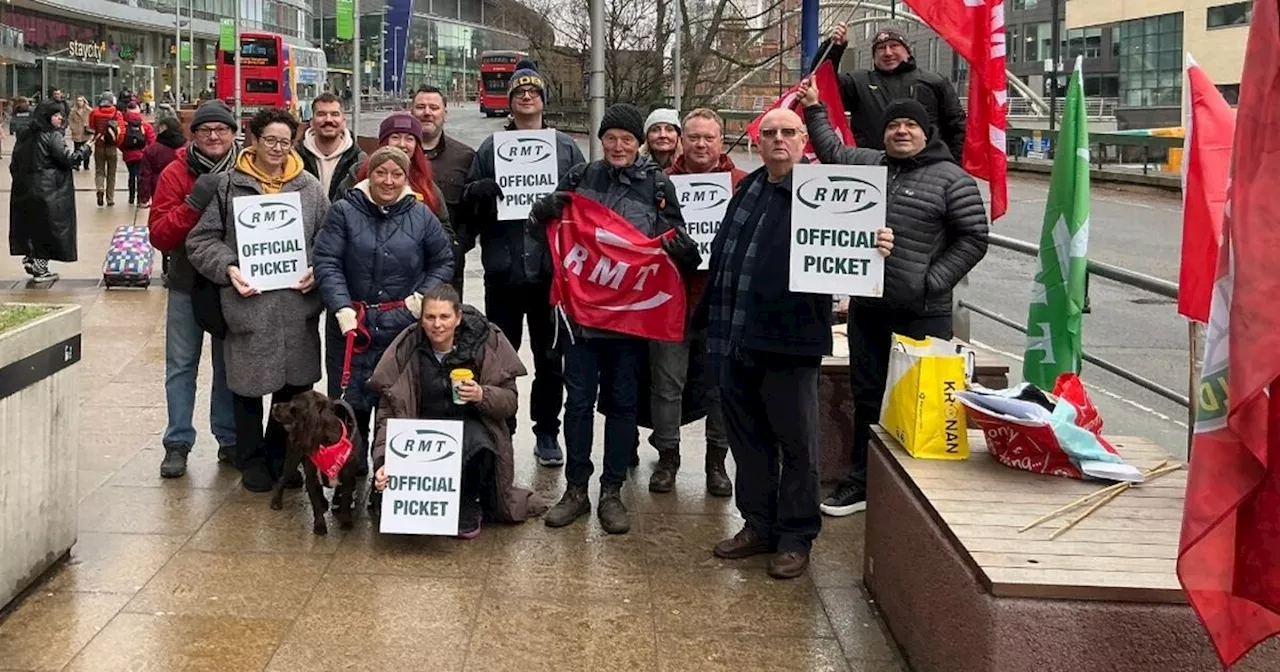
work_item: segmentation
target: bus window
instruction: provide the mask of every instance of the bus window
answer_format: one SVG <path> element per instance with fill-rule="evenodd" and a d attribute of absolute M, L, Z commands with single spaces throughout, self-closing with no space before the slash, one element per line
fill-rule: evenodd
<path fill-rule="evenodd" d="M 248 93 L 277 93 L 279 90 L 279 83 L 273 80 L 263 79 L 257 79 L 251 78 L 245 80 L 245 91 Z"/>
<path fill-rule="evenodd" d="M 506 94 L 511 75 L 511 73 L 487 72 L 482 74 L 482 78 L 486 92 L 493 94 Z"/>

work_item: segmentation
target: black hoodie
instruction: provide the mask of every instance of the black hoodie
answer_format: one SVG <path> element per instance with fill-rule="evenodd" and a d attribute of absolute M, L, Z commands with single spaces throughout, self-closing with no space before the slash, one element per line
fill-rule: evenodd
<path fill-rule="evenodd" d="M 809 137 L 815 153 L 822 163 L 854 165 L 884 165 L 888 167 L 886 206 L 886 223 L 894 232 L 894 249 L 885 262 L 885 289 L 883 298 L 856 298 L 857 305 L 884 306 L 912 311 L 921 316 L 950 314 L 952 289 L 985 255 L 987 249 L 988 219 L 981 194 L 974 179 L 952 160 L 951 154 L 936 128 L 930 128 L 926 146 L 918 155 L 905 159 L 894 159 L 882 151 L 846 147 L 831 127 L 824 106 L 804 108 Z"/>

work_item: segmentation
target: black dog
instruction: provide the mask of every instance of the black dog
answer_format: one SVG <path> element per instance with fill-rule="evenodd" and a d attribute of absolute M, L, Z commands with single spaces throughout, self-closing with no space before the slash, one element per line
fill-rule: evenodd
<path fill-rule="evenodd" d="M 359 460 L 357 454 L 363 444 L 359 432 L 353 409 L 344 401 L 333 401 L 317 391 L 306 391 L 296 396 L 292 401 L 272 406 L 272 417 L 287 429 L 288 439 L 283 474 L 293 474 L 301 463 L 305 474 L 305 487 L 313 509 L 313 532 L 317 535 L 326 535 L 328 530 L 324 516 L 328 504 L 321 486 L 334 486 L 334 514 L 342 529 L 347 530 L 353 527 L 355 487 L 358 481 Z M 350 455 L 339 471 L 336 485 L 317 469 L 310 456 L 322 447 L 333 445 L 341 439 L 344 425 L 353 448 Z M 276 510 L 283 508 L 282 495 L 285 479 L 283 475 L 274 487 L 270 507 Z"/>

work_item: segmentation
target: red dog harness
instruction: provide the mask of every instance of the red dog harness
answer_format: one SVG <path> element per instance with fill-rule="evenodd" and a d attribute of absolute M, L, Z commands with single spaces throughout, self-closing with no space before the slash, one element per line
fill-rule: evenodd
<path fill-rule="evenodd" d="M 340 381 L 340 398 L 345 400 L 345 394 L 351 379 L 351 371 L 353 354 L 366 352 L 372 344 L 372 338 L 364 319 L 368 310 L 385 311 L 406 307 L 404 299 L 374 304 L 368 304 L 357 301 L 353 301 L 353 308 L 356 313 L 357 324 L 356 328 L 346 333 L 346 339 L 342 373 Z"/>
<path fill-rule="evenodd" d="M 349 458 L 353 450 L 353 446 L 347 430 L 346 423 L 342 422 L 342 434 L 336 443 L 326 446 L 321 446 L 310 454 L 310 459 L 319 471 L 327 478 L 330 483 L 337 483 L 338 474 Z"/>

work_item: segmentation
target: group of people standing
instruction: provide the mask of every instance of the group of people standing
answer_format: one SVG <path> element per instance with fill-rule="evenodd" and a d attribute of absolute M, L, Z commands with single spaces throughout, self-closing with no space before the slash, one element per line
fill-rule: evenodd
<path fill-rule="evenodd" d="M 723 120 L 712 110 L 641 112 L 626 102 L 609 107 L 597 132 L 605 158 L 587 163 L 570 136 L 555 131 L 558 186 L 533 204 L 527 218 L 499 219 L 493 136 L 474 150 L 444 132 L 448 100 L 432 86 L 417 91 L 410 112 L 393 114 L 380 124 L 378 150 L 365 157 L 347 126 L 340 99 L 326 92 L 313 101 L 309 127 L 296 144 L 297 121 L 283 110 L 262 110 L 250 121 L 248 145 L 237 145 L 233 113 L 218 100 L 202 104 L 190 122 L 191 142 L 176 149 L 154 185 L 149 222 L 153 246 L 172 255 L 166 323 L 166 395 L 169 411 L 161 476 L 182 477 L 196 436 L 192 419 L 204 331 L 214 335 L 210 423 L 220 459 L 240 469 L 244 488 L 265 493 L 279 480 L 298 488 L 302 474 L 284 472 L 285 430 L 262 412 L 264 400 L 286 402 L 322 379 L 321 340 L 330 396 L 351 402 L 370 450 L 355 453 L 376 494 L 389 483 L 384 461 L 389 418 L 451 418 L 464 422 L 460 537 L 475 536 L 484 520 L 516 522 L 544 513 L 547 526 L 566 527 L 591 512 L 595 412 L 606 416 L 597 515 L 607 533 L 626 534 L 631 524 L 621 494 L 630 467 L 638 463 L 638 407 L 647 396 L 658 461 L 648 487 L 655 493 L 672 491 L 680 465 L 680 429 L 690 358 L 706 351 L 707 490 L 713 496 L 733 496 L 747 524 L 733 537 L 715 545 L 714 554 L 730 559 L 770 553 L 769 575 L 788 579 L 805 573 L 822 514 L 847 515 L 865 502 L 865 477 L 856 472 L 823 503 L 818 482 L 818 378 L 821 360 L 831 349 L 832 296 L 790 292 L 787 256 L 793 171 L 809 141 L 822 162 L 885 165 L 889 170 L 888 222 L 876 239 L 886 263 L 884 298 L 855 300 L 850 308 L 850 343 L 857 411 L 855 464 L 865 464 L 867 427 L 878 419 L 890 333 L 950 337 L 950 290 L 985 254 L 987 219 L 976 183 L 958 167 L 938 120 L 940 95 L 924 106 L 909 94 L 875 109 L 853 106 L 859 137 L 877 138 L 882 149 L 848 149 L 838 141 L 810 84 L 802 96 L 803 114 L 775 109 L 761 120 L 760 169 L 745 174 L 723 150 Z M 546 232 L 570 201 L 571 192 L 605 205 L 646 238 L 663 237 L 663 249 L 681 273 L 690 306 L 681 343 L 654 342 L 553 318 L 550 300 L 555 260 Z M 233 201 L 239 196 L 297 192 L 302 206 L 307 268 L 292 288 L 263 292 L 239 269 Z M 670 175 L 728 172 L 735 192 L 711 249 L 708 271 L 685 227 Z M 528 326 L 534 377 L 529 412 L 536 461 L 544 467 L 565 466 L 565 491 L 552 508 L 513 482 L 518 377 L 527 373 L 517 354 Z M 544 129 L 545 84 L 531 63 L 522 63 L 510 80 L 511 130 Z M 462 302 L 464 257 L 479 243 L 485 294 L 483 311 Z M 876 54 L 907 48 L 900 34 L 877 35 Z M 475 376 L 455 389 L 448 372 L 468 368 Z M 738 468 L 731 482 L 724 461 L 731 451 Z M 880 77 L 908 74 L 898 63 Z M 841 93 L 859 95 L 857 78 Z"/>

